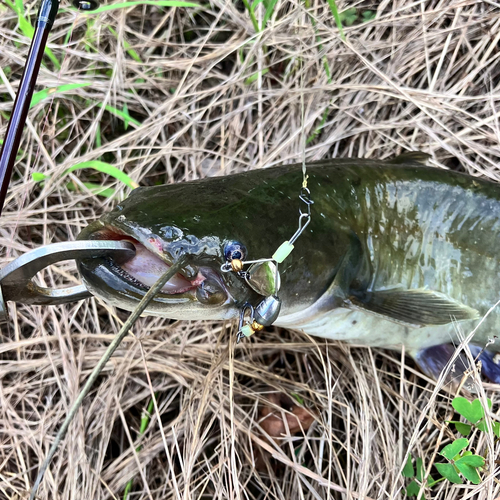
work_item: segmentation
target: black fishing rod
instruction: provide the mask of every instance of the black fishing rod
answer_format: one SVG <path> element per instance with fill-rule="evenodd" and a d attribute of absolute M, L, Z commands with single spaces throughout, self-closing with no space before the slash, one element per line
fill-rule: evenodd
<path fill-rule="evenodd" d="M 42 0 L 37 17 L 35 30 L 24 69 L 3 143 L 0 152 L 0 216 L 2 211 L 14 165 L 25 124 L 41 62 L 47 42 L 48 36 L 53 25 L 59 6 L 59 0 Z M 73 6 L 79 10 L 88 11 L 96 9 L 98 5 L 96 0 L 73 0 Z"/>
<path fill-rule="evenodd" d="M 125 261 L 134 256 L 136 250 L 129 242 L 115 241 L 82 241 L 56 243 L 37 248 L 19 257 L 0 270 L 0 323 L 8 321 L 7 301 L 16 301 L 26 304 L 55 305 L 83 299 L 92 296 L 84 285 L 67 288 L 51 288 L 41 287 L 31 280 L 39 271 L 56 262 L 85 257 L 91 258 L 101 256 L 106 256 Z M 3 144 L 0 150 L 0 215 L 2 210 L 26 120 L 45 47 L 59 7 L 59 0 L 42 0 L 40 6 L 36 22 L 36 27 L 7 129 Z M 72 0 L 73 7 L 87 12 L 95 9 L 99 6 L 97 0 Z"/>

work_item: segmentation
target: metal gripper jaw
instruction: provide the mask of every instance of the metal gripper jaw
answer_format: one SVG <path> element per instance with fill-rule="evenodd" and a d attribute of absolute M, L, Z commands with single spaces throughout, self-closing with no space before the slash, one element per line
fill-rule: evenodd
<path fill-rule="evenodd" d="M 25 304 L 42 305 L 54 305 L 77 301 L 91 296 L 90 292 L 82 285 L 64 288 L 50 288 L 42 287 L 33 282 L 33 278 L 39 271 L 52 264 L 66 260 L 101 257 L 105 256 L 112 257 L 118 263 L 122 263 L 132 258 L 135 254 L 135 248 L 133 244 L 127 241 L 81 240 L 82 241 L 67 242 L 50 244 L 28 252 L 17 258 L 0 270 L 0 323 L 8 320 L 6 301 L 13 301 Z"/>

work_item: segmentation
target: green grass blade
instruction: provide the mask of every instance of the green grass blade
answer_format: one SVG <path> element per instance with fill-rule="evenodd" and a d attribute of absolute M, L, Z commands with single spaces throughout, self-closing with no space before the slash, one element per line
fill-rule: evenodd
<path fill-rule="evenodd" d="M 291 396 L 296 399 L 299 404 L 304 405 L 304 401 L 302 397 L 299 394 L 295 393 L 291 393 Z"/>
<path fill-rule="evenodd" d="M 73 90 L 91 85 L 91 82 L 86 82 L 84 83 L 66 84 L 58 87 L 48 88 L 33 94 L 32 99 L 30 104 L 30 108 L 34 107 L 34 106 L 40 102 L 53 94 L 60 93 L 67 93 Z"/>
<path fill-rule="evenodd" d="M 344 40 L 346 39 L 345 36 L 343 29 L 342 21 L 340 16 L 336 5 L 335 0 L 327 0 L 331 11 L 336 23 L 340 33 L 341 38 Z"/>
<path fill-rule="evenodd" d="M 95 141 L 96 148 L 100 148 L 102 144 L 101 132 L 101 128 L 100 123 L 98 123 L 96 128 L 96 132 Z"/>
<path fill-rule="evenodd" d="M 28 38 L 32 41 L 34 34 L 35 30 L 28 20 L 24 16 L 25 13 L 23 4 L 19 0 L 15 0 L 15 4 L 10 0 L 5 0 L 8 6 L 17 14 L 18 18 L 19 26 L 22 33 Z M 45 47 L 45 53 L 53 63 L 57 69 L 61 68 L 60 62 L 49 47 Z"/>
<path fill-rule="evenodd" d="M 269 68 L 266 68 L 261 71 L 262 72 L 257 72 L 252 75 L 245 80 L 245 84 L 249 85 L 250 84 L 257 80 L 259 76 L 260 73 L 262 76 L 269 72 Z"/>
<path fill-rule="evenodd" d="M 142 436 L 145 432 L 150 422 L 152 413 L 154 408 L 154 399 L 152 398 L 149 403 L 147 409 L 146 413 L 141 417 L 141 422 L 140 426 L 139 433 Z M 125 488 L 123 496 L 123 500 L 127 500 L 127 498 L 132 488 L 133 484 L 133 477 L 128 482 Z M 141 446 L 136 448 L 136 452 L 139 452 L 141 450 Z M 156 394 L 153 396 L 156 397 Z"/>
<path fill-rule="evenodd" d="M 254 11 L 247 0 L 243 0 L 243 4 L 244 4 L 248 12 L 251 19 L 252 24 L 256 32 L 260 32 L 259 24 L 258 24 Z"/>
<path fill-rule="evenodd" d="M 83 162 L 72 166 L 65 171 L 64 175 L 68 174 L 77 170 L 84 169 L 93 169 L 111 176 L 118 180 L 129 187 L 133 189 L 137 188 L 138 184 L 136 183 L 126 174 L 113 165 L 99 161 L 95 160 L 93 161 Z"/>
<path fill-rule="evenodd" d="M 92 15 L 113 10 L 133 7 L 139 5 L 152 5 L 160 7 L 194 7 L 192 8 L 200 7 L 200 5 L 192 2 L 183 1 L 179 0 L 131 0 L 126 2 L 121 2 L 113 4 L 104 5 L 95 10 L 90 11 Z"/>
<path fill-rule="evenodd" d="M 128 43 L 124 38 L 123 43 L 124 47 L 129 55 L 133 59 L 137 62 L 142 63 L 142 61 L 140 57 L 137 52 L 133 49 L 131 47 L 130 43 Z M 117 32 L 110 26 L 108 26 L 109 31 L 117 38 L 118 38 Z"/>
<path fill-rule="evenodd" d="M 123 106 L 123 110 L 122 111 L 125 115 L 129 116 L 128 112 L 128 108 L 126 102 L 125 102 Z M 130 120 L 127 117 L 124 121 L 124 127 L 127 131 Z"/>
<path fill-rule="evenodd" d="M 75 26 L 75 24 L 71 24 L 65 37 L 63 44 L 65 47 L 68 45 L 70 40 L 73 33 L 73 30 Z"/>
<path fill-rule="evenodd" d="M 109 105 L 107 105 L 103 107 L 107 111 L 121 119 L 127 124 L 131 123 L 137 127 L 141 127 L 141 123 L 137 120 L 133 118 L 126 112 L 120 110 Z M 96 105 L 102 108 L 104 104 L 100 103 L 99 103 Z"/>
<path fill-rule="evenodd" d="M 34 172 L 31 174 L 33 182 L 41 182 L 48 178 L 49 176 L 40 172 Z"/>
<path fill-rule="evenodd" d="M 273 15 L 277 0 L 270 0 L 267 5 L 265 13 L 262 22 L 262 28 L 260 29 L 264 29 L 267 23 Z"/>
<path fill-rule="evenodd" d="M 329 111 L 329 107 L 327 107 L 324 111 L 320 122 L 318 126 L 313 132 L 307 139 L 306 141 L 306 145 L 307 145 L 314 140 L 321 131 L 321 130 L 326 122 L 328 115 Z"/>
<path fill-rule="evenodd" d="M 109 198 L 113 197 L 116 193 L 115 189 L 103 186 L 93 183 L 85 182 L 81 183 L 95 195 L 101 196 Z M 71 191 L 77 191 L 80 189 L 72 181 L 65 186 Z"/>

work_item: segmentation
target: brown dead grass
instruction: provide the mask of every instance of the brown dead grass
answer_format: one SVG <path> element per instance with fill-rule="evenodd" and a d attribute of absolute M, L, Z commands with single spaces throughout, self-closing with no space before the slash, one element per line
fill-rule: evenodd
<path fill-rule="evenodd" d="M 60 11 L 49 45 L 62 62 L 62 70 L 55 70 L 50 62 L 41 70 L 37 90 L 69 83 L 91 81 L 93 85 L 46 100 L 33 109 L 0 228 L 1 264 L 40 244 L 73 239 L 86 224 L 113 206 L 116 201 L 94 196 L 83 188 L 77 193 L 67 190 L 68 182 L 92 181 L 119 189 L 118 198 L 129 191 L 106 176 L 83 171 L 62 178 L 63 170 L 80 161 L 101 160 L 116 164 L 141 185 L 178 182 L 301 159 L 304 138 L 314 132 L 326 107 L 330 109 L 324 129 L 305 151 L 306 158 L 345 157 L 387 158 L 409 149 L 429 152 L 436 167 L 457 169 L 499 180 L 500 4 L 471 0 L 339 2 L 339 8 L 377 9 L 377 20 L 346 28 L 346 42 L 341 40 L 325 0 L 311 1 L 322 49 L 302 2 L 278 1 L 276 13 L 263 33 L 256 34 L 242 5 L 214 0 L 204 9 L 187 11 L 140 7 L 93 16 L 90 28 L 84 15 Z M 112 359 L 75 419 L 39 490 L 39 499 L 119 499 L 129 478 L 136 478 L 130 499 L 403 499 L 401 465 L 408 448 L 429 467 L 439 447 L 453 436 L 443 422 L 450 417 L 450 397 L 418 373 L 411 361 L 383 350 L 352 347 L 282 330 L 270 330 L 236 347 L 227 325 L 207 322 L 179 322 L 144 317 Z M 0 499 L 24 498 L 62 420 L 85 379 L 126 316 L 94 299 L 58 308 L 9 305 L 12 322 L 3 327 L 0 348 Z M 11 85 L 16 89 L 28 46 L 13 13 L 2 6 L 0 21 L 0 67 L 8 71 L 8 82 L 0 72 L 2 135 L 11 106 Z M 268 406 L 288 424 L 275 394 L 298 395 L 315 420 L 304 433 L 274 439 L 266 435 L 262 407 Z M 453 486 L 444 482 L 422 497 L 443 500 L 465 498 L 495 499 L 500 493 L 494 474 L 486 473 L 483 486 Z M 48 285 L 76 282 L 72 263 L 54 266 L 40 277 Z M 154 391 L 159 402 L 144 437 L 138 436 L 140 417 Z M 128 125 L 97 106 L 101 103 L 128 110 L 142 125 Z M 475 445 L 494 457 L 499 447 L 482 436 Z M 51 176 L 43 187 L 30 180 L 32 171 Z M 244 80 L 265 67 L 270 71 L 250 85 Z M 326 55 L 333 76 L 328 84 L 321 58 Z M 128 42 L 141 58 L 140 64 L 128 55 L 124 43 Z M 485 386 L 497 411 L 497 388 Z M 67 46 L 62 46 L 69 29 L 73 31 Z"/>

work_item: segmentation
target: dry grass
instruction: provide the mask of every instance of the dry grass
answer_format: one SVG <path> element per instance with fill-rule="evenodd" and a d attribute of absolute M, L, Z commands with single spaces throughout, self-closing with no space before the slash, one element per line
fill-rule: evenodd
<path fill-rule="evenodd" d="M 316 22 L 318 39 L 302 2 L 280 0 L 266 29 L 257 35 L 242 4 L 213 0 L 204 9 L 184 11 L 145 6 L 88 17 L 60 11 L 49 45 L 62 64 L 58 71 L 49 60 L 41 71 L 37 90 L 77 82 L 91 82 L 90 86 L 44 100 L 29 113 L 32 126 L 26 133 L 0 229 L 1 264 L 40 244 L 73 239 L 88 222 L 111 208 L 115 200 L 95 196 L 84 189 L 69 191 L 68 182 L 91 181 L 118 189 L 117 198 L 129 191 L 111 178 L 85 170 L 63 177 L 64 170 L 79 161 L 100 160 L 118 165 L 140 184 L 170 183 L 293 161 L 302 157 L 304 133 L 308 137 L 317 127 L 326 108 L 330 108 L 325 126 L 305 150 L 306 159 L 353 156 L 385 159 L 410 148 L 430 152 L 434 166 L 458 169 L 499 180 L 500 20 L 498 3 L 469 0 L 339 2 L 339 8 L 377 9 L 377 20 L 346 28 L 346 42 L 341 40 L 326 1 L 313 0 L 310 12 Z M 417 372 L 410 360 L 382 350 L 351 347 L 285 331 L 269 331 L 235 348 L 226 324 L 141 319 L 107 367 L 76 418 L 39 491 L 39 499 L 121 499 L 126 481 L 135 478 L 131 499 L 368 499 L 403 498 L 400 466 L 408 447 L 429 466 L 438 448 L 453 436 L 443 423 L 450 415 L 450 398 Z M 0 352 L 0 499 L 24 498 L 62 420 L 85 379 L 126 315 L 92 299 L 64 307 L 46 308 L 10 304 L 11 324 L 2 327 Z M 316 419 L 306 433 L 270 442 L 263 433 L 259 411 L 271 393 L 299 394 Z M 16 89 L 28 47 L 11 10 L 0 8 L 0 66 Z M 494 500 L 500 489 L 493 474 L 480 487 L 440 484 L 423 497 L 436 499 L 475 498 Z M 63 264 L 43 273 L 47 285 L 75 281 L 73 264 Z M 158 405 L 143 439 L 137 435 L 141 413 L 154 392 L 158 394 Z M 9 83 L 0 72 L 2 135 L 11 106 Z M 128 124 L 99 106 L 99 102 L 128 111 L 140 124 Z M 498 447 L 483 437 L 475 444 L 493 457 Z M 42 186 L 30 180 L 32 171 L 51 176 Z M 328 83 L 321 57 L 327 57 L 333 83 Z M 249 84 L 245 79 L 268 67 L 269 71 Z M 140 63 L 128 55 L 126 42 L 138 53 Z M 498 409 L 496 388 L 486 388 Z"/>

